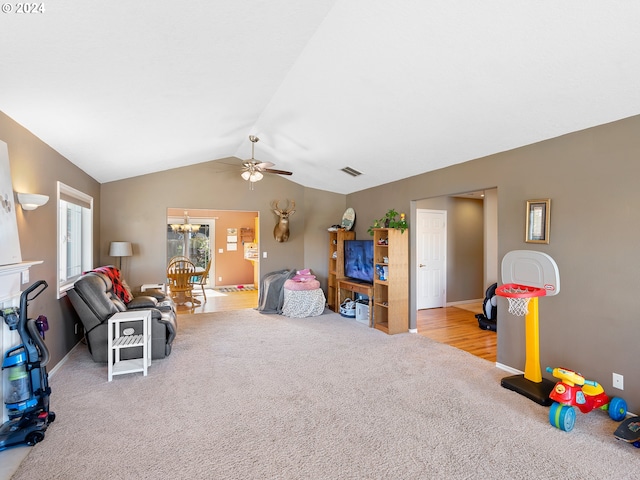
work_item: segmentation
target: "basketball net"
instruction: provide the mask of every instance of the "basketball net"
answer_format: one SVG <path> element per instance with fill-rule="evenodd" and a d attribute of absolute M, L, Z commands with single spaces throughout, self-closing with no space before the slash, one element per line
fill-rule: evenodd
<path fill-rule="evenodd" d="M 528 305 L 531 297 L 520 298 L 516 297 L 507 297 L 509 304 L 508 310 L 512 315 L 517 316 L 526 316 L 528 312 Z M 505 288 L 503 291 L 506 293 L 518 294 L 523 293 L 528 293 L 530 290 L 513 287 L 511 288 Z"/>

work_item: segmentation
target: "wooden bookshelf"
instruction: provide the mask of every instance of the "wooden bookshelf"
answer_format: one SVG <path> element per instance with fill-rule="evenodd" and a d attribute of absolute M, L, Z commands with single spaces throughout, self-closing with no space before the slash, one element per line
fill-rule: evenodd
<path fill-rule="evenodd" d="M 337 280 L 344 278 L 344 240 L 355 240 L 355 232 L 343 230 L 329 231 L 329 248 L 328 271 L 327 300 L 328 305 L 334 312 L 339 312 L 339 300 Z"/>
<path fill-rule="evenodd" d="M 375 270 L 374 283 L 374 316 L 373 320 L 375 328 L 390 334 L 402 333 L 408 331 L 408 245 L 409 232 L 405 230 L 402 234 L 400 230 L 381 228 L 374 230 L 374 266 Z M 380 268 L 385 270 L 386 276 L 382 279 L 379 273 Z"/>
<path fill-rule="evenodd" d="M 356 236 L 356 232 L 344 230 L 338 230 L 334 232 L 329 232 L 329 272 L 327 276 L 327 304 L 332 311 L 340 313 L 340 304 L 338 301 L 338 279 L 344 278 L 344 240 L 355 240 Z"/>

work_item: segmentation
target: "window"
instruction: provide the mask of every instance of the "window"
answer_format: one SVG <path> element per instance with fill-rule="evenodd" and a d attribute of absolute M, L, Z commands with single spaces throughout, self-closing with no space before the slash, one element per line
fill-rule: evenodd
<path fill-rule="evenodd" d="M 92 256 L 93 248 L 92 234 L 93 230 L 93 201 L 92 197 L 62 183 L 58 181 L 58 298 L 64 295 L 66 291 L 72 287 L 74 282 L 83 272 L 93 268 L 93 260 Z"/>

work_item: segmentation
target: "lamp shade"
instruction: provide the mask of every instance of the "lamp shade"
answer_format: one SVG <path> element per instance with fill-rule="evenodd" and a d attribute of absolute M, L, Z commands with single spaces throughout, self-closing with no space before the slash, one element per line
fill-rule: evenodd
<path fill-rule="evenodd" d="M 111 242 L 110 246 L 109 255 L 113 257 L 125 257 L 132 256 L 132 244 L 129 242 L 122 242 L 119 241 L 115 242 Z"/>

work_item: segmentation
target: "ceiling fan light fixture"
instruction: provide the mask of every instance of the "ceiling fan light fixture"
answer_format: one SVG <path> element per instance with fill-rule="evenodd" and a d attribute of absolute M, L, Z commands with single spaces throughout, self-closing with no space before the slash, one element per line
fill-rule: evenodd
<path fill-rule="evenodd" d="M 263 179 L 263 175 L 261 172 L 257 171 L 244 171 L 246 172 L 242 172 L 241 176 L 244 180 L 252 182 L 257 182 Z"/>
<path fill-rule="evenodd" d="M 253 190 L 253 184 L 263 179 L 264 177 L 263 172 L 282 175 L 292 175 L 292 172 L 281 170 L 272 169 L 273 163 L 269 162 L 263 162 L 255 160 L 254 151 L 255 144 L 259 141 L 258 137 L 250 134 L 249 139 L 252 144 L 252 148 L 251 159 L 243 162 L 244 171 L 241 173 L 241 177 L 246 181 L 250 181 L 250 189 Z"/>

